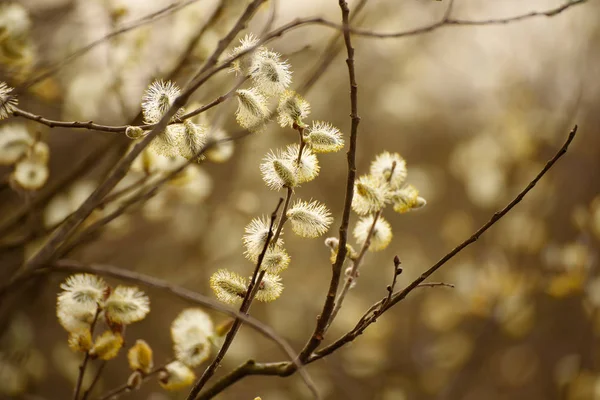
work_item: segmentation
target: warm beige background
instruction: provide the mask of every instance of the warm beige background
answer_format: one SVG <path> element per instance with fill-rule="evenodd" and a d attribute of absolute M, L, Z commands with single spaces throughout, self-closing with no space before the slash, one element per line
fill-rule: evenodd
<path fill-rule="evenodd" d="M 326 399 L 469 399 L 600 399 L 597 341 L 600 331 L 594 307 L 600 307 L 596 277 L 600 234 L 600 151 L 598 110 L 600 106 L 600 5 L 592 0 L 551 18 L 536 18 L 513 24 L 486 27 L 448 27 L 413 38 L 380 40 L 355 38 L 360 121 L 358 173 L 366 172 L 371 159 L 383 150 L 401 153 L 408 161 L 409 179 L 429 202 L 425 209 L 404 216 L 385 212 L 394 229 L 394 240 L 388 250 L 368 256 L 358 284 L 351 293 L 328 337 L 334 338 L 351 328 L 369 305 L 381 298 L 390 279 L 394 254 L 403 261 L 404 272 L 398 285 L 406 284 L 470 234 L 525 186 L 561 145 L 575 122 L 580 131 L 568 154 L 514 211 L 433 278 L 456 284 L 456 288 L 420 289 L 388 313 L 351 345 L 308 368 Z M 296 140 L 293 132 L 272 126 L 268 131 L 237 142 L 234 158 L 224 165 L 205 164 L 214 188 L 206 201 L 196 206 L 170 201 L 157 222 L 135 213 L 125 234 L 109 230 L 101 239 L 70 256 L 81 261 L 106 263 L 151 274 L 209 295 L 208 278 L 217 268 L 228 268 L 247 275 L 253 266 L 242 257 L 241 235 L 250 218 L 271 212 L 279 196 L 263 186 L 257 165 L 266 152 Z M 186 43 L 185 39 L 201 25 L 216 2 L 202 1 L 172 16 L 122 36 L 66 67 L 54 82 L 57 90 L 50 102 L 30 94 L 21 100 L 21 107 L 58 119 L 81 119 L 122 125 L 138 112 L 140 95 L 151 77 L 164 75 Z M 329 282 L 329 255 L 321 240 L 300 239 L 288 231 L 286 241 L 293 263 L 283 274 L 285 290 L 278 302 L 254 305 L 252 313 L 300 348 L 309 336 Z M 33 35 L 42 60 L 56 60 L 112 29 L 109 11 L 120 3 L 129 8 L 131 21 L 169 2 L 165 1 L 23 0 L 33 17 Z M 54 317 L 53 304 L 62 276 L 47 277 L 40 291 L 26 293 L 13 319 L 32 326 L 30 346 L 44 354 L 40 380 L 30 391 L 50 400 L 70 396 L 72 385 L 67 375 L 75 373 L 79 358 L 66 349 L 66 335 Z M 368 1 L 360 26 L 386 32 L 408 29 L 435 21 L 442 16 L 448 0 Z M 312 105 L 314 119 L 327 120 L 349 134 L 348 70 L 341 55 L 305 97 Z M 152 311 L 144 321 L 127 328 L 128 342 L 142 337 L 154 347 L 157 364 L 171 357 L 169 323 L 186 304 L 166 294 L 151 290 Z M 298 86 L 315 63 L 333 31 L 322 27 L 307 27 L 273 42 L 273 48 L 289 56 Z M 52 148 L 51 168 L 53 180 L 111 134 L 53 129 L 31 125 L 44 133 Z M 321 177 L 297 190 L 298 196 L 324 201 L 336 215 L 334 235 L 339 224 L 345 181 L 345 153 L 320 156 Z M 298 376 L 288 378 L 250 377 L 218 398 L 276 400 L 309 398 Z M 552 8 L 562 3 L 554 0 L 456 0 L 453 15 L 462 19 L 497 18 Z M 225 372 L 251 356 L 261 361 L 281 360 L 279 350 L 247 328 L 242 330 L 219 373 Z M 320 15 L 339 22 L 337 1 L 295 1 L 281 0 L 275 27 L 297 17 Z M 100 385 L 107 390 L 126 381 L 127 372 L 124 352 L 108 366 Z M 231 76 L 219 76 L 197 95 L 201 103 L 227 91 Z M 184 398 L 186 394 L 168 395 L 153 381 L 128 398 L 151 399 Z M 195 55 L 201 60 L 227 29 L 225 25 L 209 31 Z M 232 105 L 225 105 L 221 115 L 229 132 L 236 131 Z M 266 6 L 248 30 L 260 30 L 269 13 Z M 3 191 L 3 214 L 19 201 Z M 229 13 L 237 16 L 245 2 L 227 0 Z M 111 85 L 119 85 L 126 109 L 122 109 Z M 89 178 L 101 178 L 107 166 L 99 165 Z M 566 294 L 559 290 L 565 281 L 574 285 Z M 7 269 L 17 255 L 1 258 Z"/>

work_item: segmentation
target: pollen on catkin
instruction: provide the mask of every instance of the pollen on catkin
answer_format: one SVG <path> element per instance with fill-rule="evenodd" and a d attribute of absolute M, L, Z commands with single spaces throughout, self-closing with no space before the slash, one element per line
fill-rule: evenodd
<path fill-rule="evenodd" d="M 335 237 L 330 237 L 324 240 L 324 244 L 331 249 L 330 257 L 330 261 L 332 264 L 336 261 L 339 248 L 339 239 Z M 357 253 L 353 247 L 348 243 L 346 243 L 346 258 L 352 260 L 353 260 L 357 257 Z"/>
<path fill-rule="evenodd" d="M 407 185 L 400 189 L 393 192 L 391 200 L 392 202 L 394 211 L 401 213 L 405 213 L 410 211 L 416 209 L 423 207 L 426 203 L 425 199 L 419 196 L 419 192 L 413 185 Z"/>
<path fill-rule="evenodd" d="M 76 308 L 80 307 L 95 312 L 98 304 L 103 301 L 109 287 L 102 278 L 92 274 L 83 273 L 69 276 L 59 287 L 64 290 L 58 295 L 57 304 L 58 308 L 64 308 L 65 311 L 69 311 L 69 308 Z"/>
<path fill-rule="evenodd" d="M 305 126 L 303 121 L 310 113 L 310 104 L 298 94 L 291 90 L 285 90 L 281 95 L 277 109 L 278 115 L 278 123 L 282 128 L 288 126 L 292 127 L 295 123 L 299 126 Z"/>
<path fill-rule="evenodd" d="M 182 157 L 189 160 L 193 158 L 201 159 L 203 157 L 198 154 L 202 151 L 207 142 L 207 131 L 206 127 L 192 122 L 192 121 L 187 120 L 182 123 L 184 127 L 179 144 L 179 152 Z"/>
<path fill-rule="evenodd" d="M 230 304 L 236 304 L 241 302 L 245 295 L 247 289 L 246 280 L 238 274 L 224 269 L 221 269 L 212 274 L 210 281 L 210 286 L 219 301 Z"/>
<path fill-rule="evenodd" d="M 279 53 L 265 49 L 255 53 L 252 64 L 250 68 L 250 75 L 258 90 L 268 96 L 277 95 L 289 87 L 291 83 L 291 75 L 290 66 L 287 62 L 281 61 Z"/>
<path fill-rule="evenodd" d="M 352 203 L 352 208 L 358 215 L 364 215 L 381 210 L 389 200 L 391 194 L 388 185 L 376 178 L 370 175 L 364 175 L 355 181 L 355 191 Z"/>
<path fill-rule="evenodd" d="M 153 352 L 151 348 L 145 340 L 138 339 L 135 344 L 135 345 L 130 348 L 127 355 L 129 366 L 133 371 L 141 371 L 144 375 L 150 373 L 154 365 L 153 360 Z"/>
<path fill-rule="evenodd" d="M 326 206 L 316 201 L 308 202 L 298 200 L 287 212 L 286 214 L 292 225 L 292 230 L 298 235 L 302 237 L 314 238 L 320 236 L 326 232 L 333 221 L 330 213 Z"/>
<path fill-rule="evenodd" d="M 180 157 L 182 144 L 186 131 L 184 124 L 171 124 L 166 127 L 164 131 L 157 135 L 151 142 L 149 146 L 149 149 L 165 157 Z"/>
<path fill-rule="evenodd" d="M 181 389 L 192 384 L 196 378 L 194 372 L 187 366 L 179 361 L 173 361 L 165 366 L 164 370 L 160 372 L 158 377 L 160 385 L 165 389 L 172 391 Z"/>
<path fill-rule="evenodd" d="M 298 184 L 297 173 L 297 167 L 287 154 L 279 150 L 275 152 L 271 151 L 264 157 L 260 167 L 261 174 L 264 181 L 271 190 L 279 190 L 285 187 L 293 188 Z"/>
<path fill-rule="evenodd" d="M 259 40 L 257 37 L 252 34 L 248 34 L 241 39 L 240 40 L 240 45 L 234 48 L 229 53 L 229 58 L 235 57 L 246 51 L 249 51 L 235 60 L 231 63 L 229 70 L 231 73 L 247 75 L 253 63 L 254 58 L 257 53 L 267 50 L 263 47 L 258 47 L 252 50 L 248 50 L 256 46 Z"/>
<path fill-rule="evenodd" d="M 283 285 L 281 282 L 281 276 L 274 274 L 266 273 L 263 278 L 259 285 L 259 288 L 256 295 L 256 300 L 263 302 L 270 302 L 275 300 L 280 297 L 283 290 Z"/>
<path fill-rule="evenodd" d="M 264 270 L 270 273 L 279 273 L 287 268 L 291 262 L 291 258 L 286 251 L 282 246 L 272 246 L 272 245 L 268 247 L 264 257 L 261 264 L 261 270 Z M 253 260 L 253 262 L 257 262 L 257 260 Z"/>
<path fill-rule="evenodd" d="M 259 255 L 263 250 L 269 233 L 270 221 L 268 217 L 263 216 L 259 218 L 257 217 L 252 219 L 250 223 L 245 228 L 245 233 L 242 239 L 246 250 L 244 254 L 246 258 L 253 262 L 256 262 Z M 283 246 L 283 240 L 279 238 L 276 245 L 279 246 Z M 276 231 L 277 227 L 274 223 L 273 231 Z"/>
<path fill-rule="evenodd" d="M 85 352 L 89 351 L 92 347 L 92 339 L 91 334 L 89 329 L 82 329 L 84 330 L 75 331 L 70 333 L 68 339 L 68 345 L 71 350 L 81 352 Z"/>
<path fill-rule="evenodd" d="M 397 153 L 390 153 L 386 151 L 377 156 L 370 166 L 370 175 L 383 182 L 386 182 L 390 185 L 391 189 L 396 189 L 400 188 L 406 179 L 407 175 L 406 161 Z"/>
<path fill-rule="evenodd" d="M 117 286 L 106 300 L 104 306 L 104 310 L 109 321 L 120 324 L 130 324 L 144 319 L 150 310 L 150 304 L 148 296 L 136 287 Z"/>
<path fill-rule="evenodd" d="M 392 229 L 390 224 L 384 218 L 380 216 L 375 224 L 370 237 L 370 244 L 368 248 L 369 251 L 379 251 L 384 249 L 388 246 L 392 239 Z M 366 242 L 369 237 L 374 220 L 374 215 L 368 215 L 370 216 L 363 217 L 357 222 L 353 231 L 353 234 L 356 239 L 358 244 L 362 246 Z"/>
<path fill-rule="evenodd" d="M 16 96 L 10 94 L 14 89 L 10 87 L 4 82 L 0 82 L 0 120 L 5 119 L 11 116 L 16 107 L 18 103 Z"/>
<path fill-rule="evenodd" d="M 314 153 L 323 153 L 336 152 L 342 149 L 344 145 L 344 141 L 343 136 L 339 130 L 326 122 L 314 121 L 312 127 L 306 128 L 303 134 L 303 141 L 311 148 Z"/>
<path fill-rule="evenodd" d="M 90 356 L 95 359 L 96 358 L 107 361 L 116 357 L 123 344 L 123 338 L 121 334 L 109 330 L 104 332 L 95 340 L 92 348 L 89 352 Z"/>
<path fill-rule="evenodd" d="M 181 312 L 173 322 L 171 326 L 171 335 L 174 345 L 175 358 L 190 367 L 195 367 L 207 360 L 210 355 L 211 345 L 210 338 L 215 334 L 213 322 L 208 315 L 202 310 L 198 308 L 190 308 Z"/>
<path fill-rule="evenodd" d="M 171 81 L 155 80 L 146 90 L 142 98 L 142 111 L 145 124 L 155 124 L 159 122 L 181 92 L 178 86 Z M 180 108 L 172 118 L 171 121 L 177 120 L 179 118 L 183 115 L 184 110 Z"/>
<path fill-rule="evenodd" d="M 236 111 L 236 120 L 241 127 L 253 131 L 259 131 L 263 128 L 267 121 L 269 116 L 269 111 L 266 98 L 255 88 L 251 88 L 249 89 L 241 89 L 236 91 L 236 97 L 238 101 L 238 107 Z"/>
<path fill-rule="evenodd" d="M 296 144 L 288 145 L 286 149 L 281 155 L 295 166 L 295 175 L 298 183 L 305 183 L 311 181 L 317 177 L 320 171 L 320 168 L 317 157 L 309 147 L 303 147 L 301 155 L 299 158 L 300 145 Z"/>

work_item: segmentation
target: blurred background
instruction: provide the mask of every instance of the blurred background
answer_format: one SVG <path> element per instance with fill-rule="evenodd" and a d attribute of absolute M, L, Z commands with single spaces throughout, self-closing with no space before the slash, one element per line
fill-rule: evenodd
<path fill-rule="evenodd" d="M 504 25 L 444 27 L 422 35 L 397 39 L 355 38 L 360 122 L 357 159 L 358 174 L 366 173 L 372 159 L 384 150 L 400 153 L 408 163 L 408 179 L 428 202 L 424 209 L 400 215 L 386 209 L 384 216 L 393 226 L 394 240 L 384 252 L 368 253 L 359 279 L 327 336 L 326 343 L 352 329 L 362 314 L 385 295 L 397 254 L 404 269 L 397 287 L 406 285 L 472 233 L 525 187 L 560 147 L 575 123 L 580 129 L 568 153 L 512 212 L 435 274 L 432 280 L 455 284 L 455 288 L 420 288 L 392 309 L 351 344 L 307 368 L 325 399 L 390 400 L 435 399 L 493 400 L 508 399 L 600 399 L 600 283 L 598 267 L 600 229 L 600 3 L 591 0 L 551 17 L 538 17 Z M 296 141 L 295 132 L 271 124 L 266 131 L 235 141 L 232 155 L 201 162 L 190 184 L 168 185 L 154 199 L 118 218 L 68 254 L 68 258 L 87 263 L 102 263 L 149 274 L 213 297 L 207 280 L 218 268 L 226 268 L 247 276 L 254 266 L 243 257 L 242 234 L 252 218 L 271 213 L 280 195 L 264 187 L 258 166 L 265 153 Z M 181 86 L 205 60 L 248 4 L 240 0 L 202 0 L 106 41 L 19 96 L 20 108 L 55 120 L 88 120 L 111 125 L 126 125 L 138 115 L 142 93 L 154 78 L 170 76 L 184 54 L 186 60 L 173 76 Z M 25 203 L 43 198 L 17 227 L 3 232 L 0 254 L 0 277 L 4 282 L 44 240 L 49 227 L 77 207 L 104 177 L 130 142 L 124 135 L 83 130 L 51 128 L 15 117 L 0 127 L 18 123 L 50 144 L 49 182 L 36 193 L 23 194 L 4 180 L 0 197 L 0 221 L 7 220 Z M 22 0 L 0 4 L 1 79 L 16 89 L 85 45 L 172 3 L 168 0 Z M 70 397 L 82 355 L 68 349 L 67 334 L 56 320 L 55 299 L 66 274 L 50 274 L 0 301 L 0 393 L 2 398 L 55 399 Z M 299 197 L 325 202 L 336 219 L 326 237 L 311 240 L 285 235 L 292 264 L 282 275 L 285 290 L 277 302 L 253 305 L 252 314 L 269 325 L 300 350 L 310 336 L 330 280 L 329 251 L 322 239 L 337 234 L 343 201 L 347 162 L 344 152 L 320 155 L 321 176 L 296 190 Z M 344 49 L 335 47 L 333 62 L 303 94 L 312 106 L 310 119 L 330 121 L 348 137 L 350 128 L 348 75 Z M 443 17 L 448 0 L 369 0 L 355 21 L 359 27 L 392 33 L 429 24 Z M 142 288 L 151 298 L 151 314 L 127 329 L 126 346 L 142 338 L 152 346 L 157 366 L 173 357 L 169 323 L 189 304 L 161 291 Z M 338 33 L 328 28 L 311 26 L 292 31 L 268 45 L 288 59 L 294 71 L 292 88 L 300 88 L 323 57 L 323 50 Z M 219 395 L 219 399 L 289 400 L 310 398 L 298 374 L 287 378 L 250 376 Z M 455 0 L 452 18 L 481 21 L 552 9 L 564 3 L 558 0 Z M 276 346 L 248 328 L 242 328 L 215 379 L 251 357 L 261 362 L 286 359 Z M 299 17 L 320 16 L 340 22 L 337 1 L 278 1 L 273 28 Z M 108 364 L 96 389 L 97 396 L 125 383 L 129 374 L 124 350 Z M 234 83 L 232 76 L 222 72 L 200 89 L 193 99 L 203 105 L 228 91 Z M 237 131 L 234 100 L 212 109 L 204 119 L 232 135 Z M 138 399 L 183 399 L 188 391 L 166 392 L 152 379 L 138 391 L 121 397 Z M 267 2 L 244 31 L 259 34 L 269 19 L 273 4 Z M 210 311 L 216 324 L 227 318 Z M 10 32 L 20 32 L 14 43 Z"/>

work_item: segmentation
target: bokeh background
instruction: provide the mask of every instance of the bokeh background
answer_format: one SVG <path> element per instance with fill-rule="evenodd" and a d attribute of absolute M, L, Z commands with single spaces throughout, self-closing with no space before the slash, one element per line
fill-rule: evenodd
<path fill-rule="evenodd" d="M 383 213 L 393 226 L 394 239 L 386 251 L 368 254 L 358 281 L 327 336 L 326 343 L 351 329 L 368 307 L 383 296 L 392 274 L 394 256 L 398 254 L 404 268 L 398 288 L 408 283 L 473 232 L 516 195 L 560 147 L 576 122 L 580 130 L 567 155 L 507 217 L 433 276 L 433 280 L 453 283 L 455 288 L 422 288 L 413 292 L 350 345 L 307 368 L 325 399 L 411 400 L 416 399 L 600 399 L 600 331 L 598 257 L 600 234 L 600 3 L 589 0 L 555 16 L 534 18 L 506 25 L 444 27 L 429 33 L 402 39 L 355 38 L 360 122 L 357 161 L 359 174 L 367 171 L 370 161 L 383 150 L 400 153 L 408 162 L 408 179 L 429 202 L 424 209 L 407 214 Z M 213 297 L 207 280 L 219 267 L 250 275 L 253 266 L 243 257 L 242 236 L 244 227 L 253 217 L 270 214 L 280 195 L 264 187 L 258 165 L 267 152 L 295 141 L 294 131 L 273 124 L 266 131 L 235 142 L 233 156 L 224 163 L 202 162 L 193 185 L 168 187 L 145 205 L 112 222 L 100 234 L 67 255 L 72 259 L 140 271 Z M 142 92 L 153 78 L 168 76 L 195 34 L 209 23 L 175 80 L 183 85 L 247 5 L 244 0 L 201 0 L 166 17 L 117 36 L 63 67 L 59 73 L 31 88 L 20 97 L 20 108 L 59 120 L 87 120 L 116 125 L 127 124 L 138 114 Z M 54 399 L 70 397 L 81 357 L 67 348 L 67 335 L 55 318 L 55 298 L 65 274 L 50 274 L 1 302 L 0 387 L 1 398 Z M 16 56 L 7 44 L 2 49 L 2 80 L 16 87 L 84 45 L 171 2 L 159 0 L 19 0 L 30 22 Z M 74 208 L 91 192 L 129 143 L 127 137 L 84 130 L 52 129 L 27 121 L 14 119 L 50 143 L 50 180 L 39 196 L 74 170 L 81 172 L 2 240 L 6 244 L 28 232 L 42 233 L 47 216 Z M 255 305 L 251 312 L 300 349 L 310 335 L 330 281 L 329 251 L 320 239 L 301 239 L 288 233 L 285 241 L 293 263 L 283 274 L 285 290 L 277 302 Z M 357 20 L 359 26 L 381 32 L 405 30 L 432 23 L 443 16 L 448 0 L 369 0 Z M 304 96 L 312 106 L 311 119 L 330 121 L 348 136 L 350 124 L 347 68 L 343 49 Z M 143 338 L 153 346 L 156 365 L 172 358 L 169 324 L 188 304 L 160 291 L 147 289 L 153 306 L 148 318 L 127 328 L 127 343 Z M 268 45 L 288 57 L 294 72 L 294 87 L 300 87 L 322 56 L 323 50 L 336 31 L 312 25 L 287 34 Z M 298 196 L 326 202 L 336 219 L 328 235 L 335 237 L 340 220 L 346 172 L 345 152 L 320 155 L 320 178 L 297 189 Z M 248 377 L 217 398 L 278 400 L 310 398 L 299 376 L 285 377 Z M 557 0 L 456 0 L 451 16 L 462 19 L 490 19 L 552 9 L 563 3 Z M 284 358 L 275 345 L 244 327 L 217 373 L 218 377 L 250 357 L 260 361 L 278 361 Z M 274 27 L 298 17 L 321 16 L 339 22 L 340 12 L 336 1 L 279 1 Z M 23 245 L 2 245 L 0 276 L 5 281 L 43 239 L 43 235 Z M 129 373 L 124 350 L 107 367 L 98 386 L 98 395 L 125 382 Z M 205 119 L 232 134 L 237 131 L 234 101 L 213 109 Z M 204 103 L 226 92 L 236 80 L 222 72 L 201 89 L 193 100 Z M 168 393 L 151 380 L 138 391 L 122 397 L 152 400 L 185 398 L 187 392 Z M 23 197 L 5 184 L 0 195 L 2 220 L 23 205 Z M 268 20 L 272 4 L 263 6 L 245 32 L 260 32 Z M 108 148 L 84 169 L 80 161 L 103 145 Z M 0 26 L 13 22 L 0 11 Z M 221 2 L 226 5 L 215 19 L 211 17 Z M 211 312 L 217 324 L 226 317 Z"/>

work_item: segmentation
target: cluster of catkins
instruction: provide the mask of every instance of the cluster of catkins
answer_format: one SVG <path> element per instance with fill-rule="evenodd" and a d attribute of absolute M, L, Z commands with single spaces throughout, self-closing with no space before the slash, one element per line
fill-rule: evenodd
<path fill-rule="evenodd" d="M 291 127 L 299 133 L 300 143 L 289 145 L 285 148 L 269 152 L 264 158 L 260 166 L 260 171 L 265 184 L 272 190 L 286 189 L 292 191 L 300 185 L 315 179 L 320 170 L 317 154 L 339 151 L 344 145 L 343 137 L 339 130 L 328 123 L 316 121 L 310 127 L 303 122 L 310 113 L 310 104 L 299 95 L 288 88 L 291 83 L 291 72 L 288 63 L 281 60 L 279 54 L 263 47 L 256 47 L 257 39 L 249 35 L 241 40 L 241 45 L 233 50 L 232 56 L 243 55 L 234 61 L 230 71 L 250 77 L 253 87 L 236 91 L 238 102 L 236 118 L 241 126 L 252 131 L 260 131 L 270 117 L 268 99 L 277 98 L 277 121 L 282 128 Z M 256 294 L 257 301 L 269 302 L 278 299 L 283 289 L 279 274 L 290 265 L 290 257 L 284 247 L 281 237 L 284 222 L 289 221 L 293 232 L 302 237 L 313 238 L 323 235 L 332 223 L 331 215 L 326 206 L 316 201 L 296 200 L 285 212 L 285 217 L 272 227 L 273 239 L 267 248 L 260 267 L 265 272 Z M 211 287 L 220 301 L 232 304 L 242 302 L 250 283 L 248 279 L 231 271 L 221 269 L 213 274 L 210 280 Z M 271 226 L 270 219 L 265 216 L 253 219 L 247 226 L 243 238 L 246 259 L 256 264 L 265 247 Z"/>
<path fill-rule="evenodd" d="M 426 200 L 419 196 L 418 190 L 412 185 L 405 183 L 407 176 L 407 169 L 405 160 L 397 153 L 390 153 L 386 151 L 377 156 L 371 164 L 369 174 L 361 176 L 355 181 L 352 208 L 360 217 L 353 229 L 353 234 L 358 245 L 362 247 L 369 246 L 364 250 L 375 251 L 380 251 L 386 248 L 392 240 L 392 228 L 388 221 L 383 218 L 382 213 L 384 208 L 388 205 L 392 205 L 394 211 L 402 214 L 426 206 Z M 326 245 L 331 248 L 331 257 L 333 263 L 337 255 L 338 247 L 338 239 L 332 237 L 325 240 Z M 347 257 L 353 261 L 359 255 L 352 246 L 347 244 Z"/>
<path fill-rule="evenodd" d="M 115 358 L 124 344 L 125 326 L 144 319 L 150 310 L 149 298 L 136 287 L 119 286 L 112 288 L 101 278 L 92 274 L 77 274 L 69 277 L 60 287 L 64 290 L 58 295 L 57 308 L 57 316 L 60 323 L 69 333 L 68 345 L 72 350 L 85 353 L 92 359 L 109 360 Z M 156 374 L 161 385 L 168 390 L 175 390 L 191 385 L 196 377 L 193 368 L 198 366 L 210 357 L 212 346 L 219 335 L 210 318 L 204 311 L 198 308 L 189 308 L 181 312 L 171 324 L 171 333 L 175 360 L 157 368 L 154 367 L 153 351 L 146 341 L 140 339 L 127 351 L 128 364 L 133 371 L 127 382 L 129 390 L 137 389 L 147 376 Z M 105 328 L 103 332 L 94 338 L 94 328 L 101 327 Z"/>
<path fill-rule="evenodd" d="M 49 174 L 48 164 L 50 152 L 49 146 L 30 133 L 26 125 L 17 123 L 11 123 L 0 126 L 0 165 L 13 167 L 10 176 L 10 183 L 16 188 L 26 191 L 33 191 L 42 188 L 48 180 Z M 0 120 L 9 118 L 17 105 L 17 99 L 12 94 L 13 89 L 7 86 L 5 82 L 0 82 Z"/>

